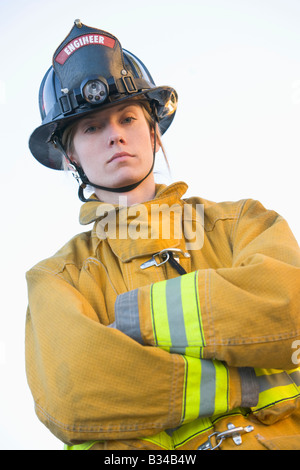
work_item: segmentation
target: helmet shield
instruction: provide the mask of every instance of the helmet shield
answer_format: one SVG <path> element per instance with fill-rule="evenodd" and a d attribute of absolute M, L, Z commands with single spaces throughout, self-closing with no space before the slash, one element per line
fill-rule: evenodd
<path fill-rule="evenodd" d="M 39 94 L 39 104 L 42 123 L 32 134 L 29 141 L 30 150 L 36 159 L 45 166 L 56 169 L 62 169 L 61 160 L 61 151 L 54 146 L 53 139 L 54 135 L 60 137 L 64 129 L 69 123 L 85 114 L 102 109 L 129 98 L 139 97 L 154 102 L 161 133 L 165 132 L 173 120 L 177 105 L 177 93 L 172 87 L 157 87 L 145 65 L 133 54 L 123 49 L 117 38 L 106 32 L 86 26 L 76 21 L 74 26 L 68 35 L 55 52 L 53 58 L 53 64 L 46 73 L 41 84 Z"/>

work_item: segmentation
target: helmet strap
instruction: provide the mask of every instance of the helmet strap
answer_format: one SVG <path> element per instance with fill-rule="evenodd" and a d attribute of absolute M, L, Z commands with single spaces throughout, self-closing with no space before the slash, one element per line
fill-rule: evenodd
<path fill-rule="evenodd" d="M 72 174 L 77 181 L 79 185 L 78 194 L 79 199 L 83 202 L 94 201 L 94 199 L 86 199 L 84 195 L 84 190 L 88 184 L 89 185 L 98 189 L 105 190 L 105 191 L 121 193 L 131 191 L 137 187 L 152 173 L 154 166 L 155 162 L 156 150 L 157 138 L 156 125 L 158 121 L 155 104 L 151 101 L 152 114 L 153 118 L 154 136 L 154 141 L 153 158 L 151 167 L 147 174 L 142 179 L 135 183 L 126 186 L 114 188 L 102 186 L 90 182 L 88 178 L 80 165 L 70 159 L 65 150 L 59 138 L 56 136 L 52 139 L 53 143 L 62 153 L 69 163 L 72 170 Z"/>

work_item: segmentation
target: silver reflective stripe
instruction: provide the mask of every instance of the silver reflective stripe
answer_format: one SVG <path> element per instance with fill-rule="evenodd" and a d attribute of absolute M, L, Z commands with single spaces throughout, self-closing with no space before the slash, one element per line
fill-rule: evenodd
<path fill-rule="evenodd" d="M 115 313 L 116 327 L 130 337 L 141 344 L 144 344 L 141 333 L 139 317 L 138 300 L 138 289 L 119 295 L 116 300 L 115 305 Z"/>
<path fill-rule="evenodd" d="M 213 362 L 209 360 L 201 360 L 201 371 L 200 394 L 200 405 L 199 416 L 203 417 L 207 416 L 208 417 L 213 415 L 215 411 L 216 385 L 216 371 L 215 366 Z"/>
<path fill-rule="evenodd" d="M 221 361 L 213 360 L 200 359 L 193 357 L 183 356 L 186 363 L 186 369 L 184 389 L 184 406 L 182 414 L 182 421 L 186 423 L 195 419 L 205 417 L 209 417 L 218 414 L 226 413 L 228 409 L 229 376 L 228 369 Z"/>
<path fill-rule="evenodd" d="M 169 327 L 170 331 L 171 343 L 176 346 L 176 352 L 178 353 L 180 347 L 180 353 L 185 355 L 185 349 L 188 344 L 186 335 L 184 317 L 181 298 L 181 277 L 176 277 L 178 278 L 170 279 L 166 284 L 166 297 Z M 172 346 L 169 351 L 172 352 Z"/>
<path fill-rule="evenodd" d="M 294 382 L 299 388 L 300 386 L 300 371 L 298 370 L 296 371 L 295 371 L 289 374 L 289 375 Z"/>

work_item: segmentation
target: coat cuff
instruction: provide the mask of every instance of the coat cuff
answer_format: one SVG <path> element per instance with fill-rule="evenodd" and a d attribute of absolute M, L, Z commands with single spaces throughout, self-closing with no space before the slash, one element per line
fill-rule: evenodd
<path fill-rule="evenodd" d="M 167 351 L 193 357 L 202 358 L 205 342 L 198 291 L 198 272 L 197 271 L 182 276 L 141 287 L 133 291 L 127 292 L 118 296 L 115 305 L 116 328 L 142 344 L 156 346 Z"/>
<path fill-rule="evenodd" d="M 144 344 L 141 333 L 140 322 L 139 318 L 138 297 L 138 289 L 136 289 L 125 293 L 118 296 L 115 303 L 115 324 L 116 328 L 124 333 L 133 339 L 141 344 Z"/>
<path fill-rule="evenodd" d="M 249 408 L 257 405 L 259 398 L 259 384 L 255 372 L 254 368 L 248 367 L 239 367 L 238 370 L 240 378 L 241 384 L 241 392 L 242 396 L 241 401 L 241 407 Z"/>

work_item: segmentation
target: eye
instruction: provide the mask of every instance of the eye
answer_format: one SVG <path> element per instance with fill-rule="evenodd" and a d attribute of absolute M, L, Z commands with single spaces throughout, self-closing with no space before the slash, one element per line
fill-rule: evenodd
<path fill-rule="evenodd" d="M 91 126 L 87 127 L 84 131 L 84 133 L 93 133 L 97 131 L 98 127 L 96 126 Z"/>
<path fill-rule="evenodd" d="M 137 119 L 133 116 L 128 116 L 126 117 L 125 117 L 123 121 L 125 124 L 129 124 Z"/>

